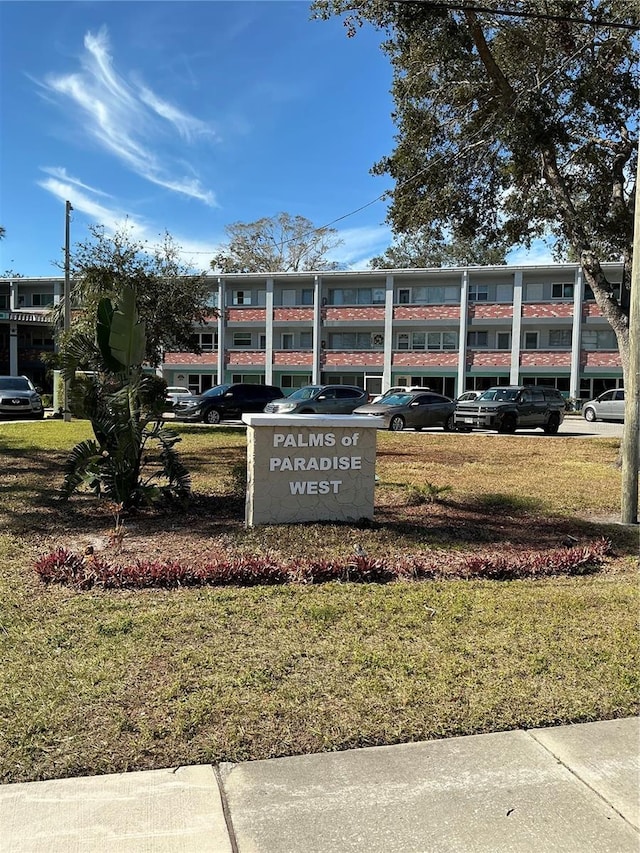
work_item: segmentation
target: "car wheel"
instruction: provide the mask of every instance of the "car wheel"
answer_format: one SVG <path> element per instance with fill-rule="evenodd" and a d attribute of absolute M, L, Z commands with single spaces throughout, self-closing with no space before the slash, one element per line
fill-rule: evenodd
<path fill-rule="evenodd" d="M 506 415 L 503 419 L 500 427 L 498 431 L 501 433 L 506 433 L 511 434 L 515 433 L 516 429 L 516 418 L 512 415 Z"/>
<path fill-rule="evenodd" d="M 219 424 L 221 420 L 220 412 L 213 408 L 210 409 L 204 414 L 203 419 L 204 422 L 212 425 Z"/>
<path fill-rule="evenodd" d="M 583 412 L 583 416 L 587 422 L 595 422 L 597 419 L 595 410 L 591 407 L 587 407 Z"/>
<path fill-rule="evenodd" d="M 443 428 L 445 432 L 454 431 L 455 427 L 454 422 L 454 415 L 450 414 L 446 419 Z"/>
<path fill-rule="evenodd" d="M 552 414 L 549 419 L 547 423 L 544 427 L 544 432 L 547 434 L 557 434 L 559 429 L 560 423 L 560 417 L 556 414 Z"/>
<path fill-rule="evenodd" d="M 389 429 L 392 431 L 402 431 L 405 426 L 405 421 L 401 416 L 397 415 L 391 418 L 389 425 Z"/>

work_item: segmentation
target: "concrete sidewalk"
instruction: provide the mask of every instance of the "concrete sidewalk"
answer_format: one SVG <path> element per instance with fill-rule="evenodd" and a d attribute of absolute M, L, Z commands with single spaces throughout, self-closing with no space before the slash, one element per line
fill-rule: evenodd
<path fill-rule="evenodd" d="M 517 731 L 236 764 L 211 765 L 0 786 L 0 852 L 5 853 L 72 853 L 76 851 L 135 851 L 197 853 L 416 853 L 425 851 L 582 853 L 638 853 L 640 849 L 640 719 L 627 719 L 524 731 Z"/>

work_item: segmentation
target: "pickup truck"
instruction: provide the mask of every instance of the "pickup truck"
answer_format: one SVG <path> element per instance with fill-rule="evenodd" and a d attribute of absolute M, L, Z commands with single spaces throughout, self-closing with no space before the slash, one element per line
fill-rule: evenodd
<path fill-rule="evenodd" d="M 467 432 L 474 429 L 495 430 L 502 433 L 513 433 L 518 429 L 527 429 L 542 428 L 546 434 L 556 434 L 564 418 L 565 408 L 564 398 L 555 388 L 543 386 L 496 386 L 486 390 L 476 400 L 457 402 L 454 414 L 454 429 Z"/>

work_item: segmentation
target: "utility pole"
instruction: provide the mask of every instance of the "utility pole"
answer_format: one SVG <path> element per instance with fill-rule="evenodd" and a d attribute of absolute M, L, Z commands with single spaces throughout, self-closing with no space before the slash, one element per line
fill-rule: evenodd
<path fill-rule="evenodd" d="M 639 150 L 636 185 L 633 252 L 629 317 L 629 365 L 627 383 L 625 390 L 625 419 L 621 446 L 622 470 L 621 520 L 622 524 L 634 524 L 638 522 L 638 471 L 640 460 L 640 200 L 638 196 L 638 186 L 640 182 L 640 150 Z"/>
<path fill-rule="evenodd" d="M 64 317 L 63 328 L 66 337 L 70 329 L 71 321 L 71 303 L 70 280 L 70 214 L 73 209 L 71 203 L 67 200 L 65 204 L 65 234 L 64 257 Z M 64 400 L 63 419 L 66 423 L 71 421 L 71 413 L 69 405 L 70 391 L 70 384 L 68 379 L 64 380 Z"/>

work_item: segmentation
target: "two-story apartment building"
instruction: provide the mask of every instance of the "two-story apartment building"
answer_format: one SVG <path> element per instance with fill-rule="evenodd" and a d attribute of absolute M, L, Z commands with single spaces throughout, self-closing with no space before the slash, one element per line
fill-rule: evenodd
<path fill-rule="evenodd" d="M 160 371 L 169 385 L 186 386 L 196 392 L 226 381 L 266 382 L 288 391 L 308 383 L 331 382 L 360 385 L 375 394 L 394 384 L 425 385 L 453 397 L 467 389 L 482 389 L 493 384 L 536 383 L 554 385 L 567 397 L 585 399 L 622 383 L 622 370 L 614 333 L 599 310 L 577 264 L 554 264 L 537 266 L 464 267 L 451 269 L 338 271 L 211 276 L 212 303 L 220 309 L 193 334 L 203 353 L 166 352 Z M 62 279 L 0 280 L 0 372 L 25 373 L 34 379 L 37 340 L 42 348 L 53 347 L 52 334 L 46 329 L 45 306 L 60 299 Z M 622 270 L 620 263 L 606 265 L 610 280 L 620 282 Z"/>
<path fill-rule="evenodd" d="M 64 278 L 16 278 L 12 279 L 0 279 L 0 375 L 27 375 L 36 384 L 43 387 L 51 386 L 51 380 L 46 378 L 46 369 L 41 357 L 41 353 L 54 352 L 55 336 L 49 317 L 52 306 L 59 301 L 63 292 Z"/>

